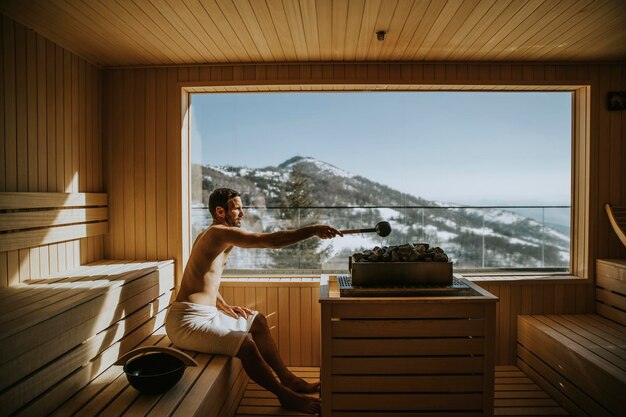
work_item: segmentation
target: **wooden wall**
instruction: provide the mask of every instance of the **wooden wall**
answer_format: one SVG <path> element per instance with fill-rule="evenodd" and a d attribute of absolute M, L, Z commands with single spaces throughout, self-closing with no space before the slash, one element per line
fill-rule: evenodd
<path fill-rule="evenodd" d="M 35 192 L 103 192 L 102 163 L 100 69 L 32 31 L 2 15 L 0 35 L 0 60 L 2 64 L 0 71 L 0 129 L 3 139 L 0 148 L 0 191 Z M 103 258 L 103 238 L 99 236 L 27 249 L 0 253 L 0 286 L 12 285 L 21 281 L 72 268 L 79 264 Z"/>
<path fill-rule="evenodd" d="M 616 205 L 626 205 L 626 146 L 622 145 L 626 132 L 626 113 L 606 111 L 606 92 L 626 90 L 626 64 L 481 64 L 471 63 L 449 64 L 368 64 L 338 63 L 330 64 L 237 65 L 123 69 L 107 69 L 103 76 L 103 138 L 106 150 L 107 182 L 111 207 L 112 228 L 106 249 L 111 256 L 138 259 L 175 258 L 179 277 L 183 267 L 185 231 L 183 189 L 185 168 L 181 165 L 186 144 L 181 140 L 181 87 L 186 86 L 231 86 L 229 90 L 259 90 L 254 86 L 286 86 L 313 85 L 324 86 L 356 84 L 501 85 L 541 86 L 546 85 L 591 85 L 590 142 L 588 146 L 588 173 L 589 217 L 585 225 L 588 229 L 588 254 L 585 262 L 592 277 L 596 258 L 625 257 L 626 252 L 613 233 L 603 210 L 603 204 L 608 201 Z"/>
<path fill-rule="evenodd" d="M 523 281 L 475 281 L 479 286 L 500 298 L 496 306 L 496 365 L 515 365 L 517 357 L 517 316 L 527 314 L 572 314 L 593 313 L 595 309 L 595 286 L 587 280 L 568 280 L 534 281 L 527 280 Z"/>
<path fill-rule="evenodd" d="M 246 306 L 264 313 L 267 317 L 273 336 L 286 363 L 291 366 L 320 366 L 320 324 L 319 279 L 313 278 L 289 277 L 291 278 L 251 278 L 223 279 L 221 291 L 227 302 L 234 305 Z M 586 280 L 543 280 L 539 281 L 499 280 L 480 277 L 475 279 L 477 284 L 500 298 L 496 306 L 496 346 L 495 357 L 496 365 L 515 365 L 517 356 L 517 316 L 521 314 L 577 314 L 594 312 L 595 304 L 595 286 Z"/>
<path fill-rule="evenodd" d="M 263 313 L 267 318 L 272 335 L 277 345 L 282 358 L 288 366 L 320 366 L 320 325 L 321 311 L 319 301 L 319 278 L 303 277 L 291 277 L 289 278 L 276 278 L 224 279 L 222 283 L 221 292 L 226 301 L 233 305 L 244 306 Z"/>

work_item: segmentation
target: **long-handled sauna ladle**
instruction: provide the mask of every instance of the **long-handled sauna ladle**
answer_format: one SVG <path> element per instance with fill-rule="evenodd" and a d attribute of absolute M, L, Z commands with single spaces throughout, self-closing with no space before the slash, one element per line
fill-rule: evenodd
<path fill-rule="evenodd" d="M 371 233 L 377 233 L 379 236 L 384 237 L 388 236 L 391 232 L 391 227 L 389 222 L 385 221 L 380 221 L 382 222 L 377 223 L 375 227 L 373 228 L 356 229 L 340 230 L 344 234 Z"/>

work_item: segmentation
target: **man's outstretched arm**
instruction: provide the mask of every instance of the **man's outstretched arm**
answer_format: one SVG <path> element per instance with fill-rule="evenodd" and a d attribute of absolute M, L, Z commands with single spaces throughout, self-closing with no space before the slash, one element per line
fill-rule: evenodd
<path fill-rule="evenodd" d="M 248 248 L 279 248 L 293 244 L 314 236 L 324 239 L 333 238 L 337 236 L 343 236 L 340 231 L 330 226 L 324 225 L 313 225 L 297 229 L 286 230 L 269 233 L 254 233 L 248 232 L 239 228 L 223 226 L 217 226 L 213 227 L 214 238 L 221 241 L 222 244 Z"/>

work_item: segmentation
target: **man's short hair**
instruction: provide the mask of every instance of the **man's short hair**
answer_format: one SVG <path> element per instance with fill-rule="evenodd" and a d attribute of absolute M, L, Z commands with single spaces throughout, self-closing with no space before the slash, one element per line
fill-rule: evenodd
<path fill-rule="evenodd" d="M 217 188 L 210 194 L 209 199 L 209 210 L 211 214 L 214 219 L 216 218 L 216 208 L 221 207 L 227 210 L 228 206 L 227 202 L 232 198 L 240 196 L 239 192 L 235 190 L 227 188 Z"/>

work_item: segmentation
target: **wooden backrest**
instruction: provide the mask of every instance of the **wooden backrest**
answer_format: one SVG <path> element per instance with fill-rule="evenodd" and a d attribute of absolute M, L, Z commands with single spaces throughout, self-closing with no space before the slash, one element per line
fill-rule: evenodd
<path fill-rule="evenodd" d="M 107 193 L 56 193 L 34 192 L 2 192 L 0 196 L 0 252 L 33 247 L 98 235 L 106 234 L 108 230 L 108 216 Z"/>
<path fill-rule="evenodd" d="M 616 259 L 611 260 L 597 259 L 596 264 L 596 312 L 601 315 L 607 318 L 620 323 L 626 326 L 626 260 Z"/>
<path fill-rule="evenodd" d="M 607 203 L 605 205 L 605 209 L 610 222 L 615 232 L 623 244 L 626 246 L 626 207 L 614 207 Z"/>

